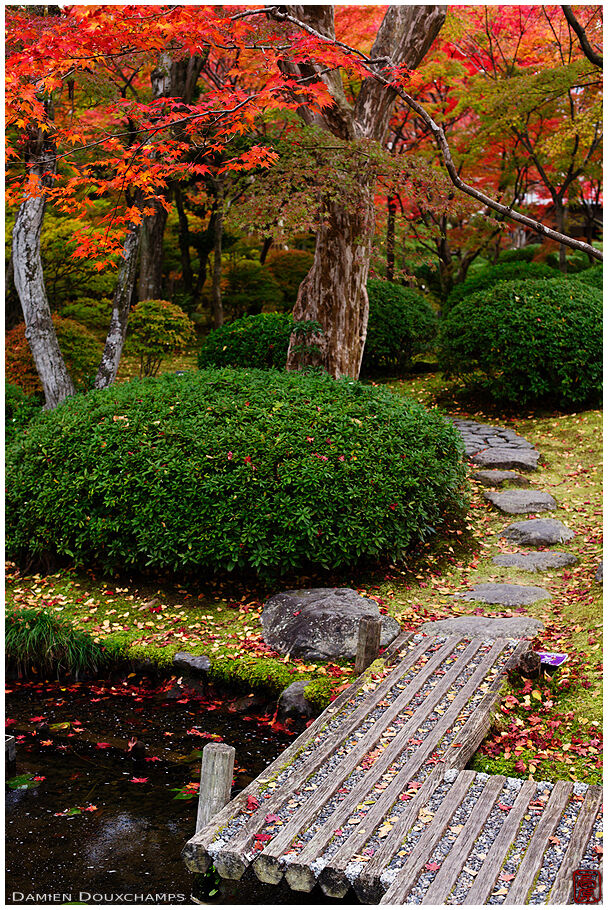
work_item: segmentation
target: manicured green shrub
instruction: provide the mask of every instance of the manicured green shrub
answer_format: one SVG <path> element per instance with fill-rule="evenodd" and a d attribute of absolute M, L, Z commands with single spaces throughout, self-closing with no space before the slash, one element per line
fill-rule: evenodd
<path fill-rule="evenodd" d="M 304 250 L 291 249 L 289 250 L 276 250 L 269 253 L 266 260 L 266 266 L 277 282 L 283 294 L 283 306 L 291 310 L 296 301 L 299 286 L 308 273 L 314 261 L 314 255 Z"/>
<path fill-rule="evenodd" d="M 164 300 L 146 300 L 138 303 L 133 309 L 129 318 L 126 351 L 138 354 L 140 358 L 140 376 L 155 376 L 165 355 L 177 353 L 195 340 L 194 328 L 187 314 L 172 302 Z"/>
<path fill-rule="evenodd" d="M 201 369 L 211 366 L 223 366 L 285 369 L 288 347 L 294 321 L 290 313 L 264 313 L 258 315 L 245 317 L 226 324 L 210 332 L 203 342 L 199 353 L 198 364 Z"/>
<path fill-rule="evenodd" d="M 602 292 L 603 290 L 603 268 L 595 266 L 583 272 L 576 273 L 571 276 L 572 280 L 583 283 L 583 284 L 594 288 Z"/>
<path fill-rule="evenodd" d="M 69 318 L 85 326 L 90 330 L 96 333 L 103 333 L 104 337 L 108 330 L 110 324 L 112 309 L 112 301 L 108 298 L 95 299 L 83 297 L 62 307 L 61 314 L 63 318 Z"/>
<path fill-rule="evenodd" d="M 108 569 L 173 570 L 209 573 L 251 569 L 268 576 L 304 567 L 339 567 L 376 559 L 401 557 L 412 543 L 435 535 L 448 511 L 452 515 L 460 504 L 464 474 L 461 437 L 439 414 L 387 390 L 345 379 L 336 382 L 323 373 L 211 369 L 197 373 L 138 380 L 73 398 L 39 419 L 6 453 L 6 545 L 8 558 L 68 556 L 77 564 L 98 564 Z"/>
<path fill-rule="evenodd" d="M 19 386 L 6 382 L 5 387 L 5 439 L 6 443 L 12 442 L 18 433 L 30 424 L 32 419 L 41 412 L 41 401 L 33 396 L 28 396 Z"/>
<path fill-rule="evenodd" d="M 573 280 L 554 279 L 546 281 L 502 282 L 466 298 L 449 313 L 442 326 L 440 362 L 446 374 L 460 377 L 486 391 L 497 401 L 523 404 L 539 401 L 556 402 L 564 408 L 596 403 L 601 399 L 602 367 L 602 293 Z"/>
<path fill-rule="evenodd" d="M 283 294 L 279 285 L 271 271 L 257 261 L 241 260 L 228 269 L 223 283 L 222 296 L 224 311 L 233 319 L 246 315 L 253 315 L 261 313 L 264 307 L 273 310 L 279 309 L 283 301 Z"/>
<path fill-rule="evenodd" d="M 77 389 L 82 390 L 89 388 L 100 360 L 103 346 L 86 327 L 70 319 L 64 319 L 54 314 L 53 321 L 59 345 L 69 373 Z M 25 337 L 25 324 L 18 324 L 5 335 L 5 374 L 8 381 L 20 387 L 29 395 L 42 393 L 42 386 L 39 379 L 29 345 Z"/>
<path fill-rule="evenodd" d="M 528 263 L 515 261 L 489 266 L 480 271 L 470 279 L 456 286 L 449 295 L 443 309 L 444 314 L 448 312 L 461 301 L 472 294 L 494 286 L 498 282 L 502 281 L 527 280 L 554 279 L 556 275 L 555 271 L 547 265 L 542 263 Z"/>
<path fill-rule="evenodd" d="M 421 294 L 403 286 L 380 280 L 370 280 L 367 285 L 370 306 L 368 329 L 361 370 L 365 374 L 396 374 L 410 370 L 413 356 L 428 349 L 437 333 L 437 317 L 427 301 Z"/>
<path fill-rule="evenodd" d="M 531 262 L 539 255 L 542 248 L 542 244 L 529 244 L 524 247 L 502 250 L 498 258 L 499 264 L 510 262 Z"/>
<path fill-rule="evenodd" d="M 7 659 L 15 664 L 18 669 L 26 674 L 33 666 L 38 672 L 47 673 L 51 672 L 73 674 L 96 672 L 113 659 L 113 652 L 96 642 L 89 634 L 74 628 L 68 621 L 51 616 L 44 609 L 31 608 L 13 609 L 7 613 L 5 627 L 5 651 Z"/>

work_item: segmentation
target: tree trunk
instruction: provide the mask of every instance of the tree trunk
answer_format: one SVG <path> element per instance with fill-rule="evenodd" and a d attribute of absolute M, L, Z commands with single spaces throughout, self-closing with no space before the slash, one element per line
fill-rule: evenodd
<path fill-rule="evenodd" d="M 180 188 L 176 185 L 175 190 L 175 199 L 179 222 L 178 240 L 180 248 L 180 253 L 182 268 L 182 277 L 186 291 L 192 299 L 193 291 L 193 275 L 190 254 L 190 248 L 189 225 L 187 216 L 185 212 Z"/>
<path fill-rule="evenodd" d="M 130 223 L 123 249 L 123 260 L 119 272 L 113 300 L 112 315 L 103 353 L 94 384 L 95 388 L 99 389 L 104 388 L 114 382 L 117 374 L 126 335 L 128 319 L 137 270 L 137 256 L 141 233 L 141 226 Z"/>
<path fill-rule="evenodd" d="M 45 408 L 52 409 L 76 391 L 65 365 L 59 346 L 53 324 L 44 279 L 40 247 L 40 239 L 46 202 L 45 189 L 51 185 L 56 171 L 56 148 L 48 133 L 40 127 L 31 132 L 26 145 L 26 160 L 29 174 L 37 178 L 41 194 L 26 197 L 18 210 L 13 231 L 12 244 L 13 279 L 23 312 L 26 328 L 25 335 L 31 350 L 45 396 Z M 52 101 L 48 100 L 44 105 L 50 120 L 53 116 Z"/>
<path fill-rule="evenodd" d="M 223 225 L 224 215 L 224 182 L 219 177 L 216 181 L 216 199 L 215 214 L 213 226 L 213 244 L 214 260 L 212 278 L 212 304 L 214 327 L 219 328 L 224 321 L 221 290 Z"/>
<path fill-rule="evenodd" d="M 46 409 L 52 409 L 76 391 L 65 365 L 56 337 L 45 287 L 40 250 L 40 240 L 45 204 L 44 195 L 25 199 L 18 211 L 13 232 L 13 258 L 14 280 L 23 311 L 26 327 L 25 336 L 31 349 L 37 371 L 44 390 Z"/>
<path fill-rule="evenodd" d="M 395 258 L 395 223 L 397 208 L 397 203 L 395 195 L 389 195 L 387 202 L 388 215 L 387 220 L 386 246 L 387 268 L 386 275 L 387 281 L 394 282 Z"/>
<path fill-rule="evenodd" d="M 361 185 L 359 205 L 354 213 L 335 200 L 329 200 L 326 215 L 317 233 L 315 255 L 312 267 L 299 289 L 293 315 L 296 322 L 316 321 L 322 326 L 322 333 L 308 336 L 295 332 L 291 335 L 287 363 L 287 370 L 296 370 L 309 365 L 322 366 L 332 377 L 349 376 L 357 379 L 359 374 L 367 330 L 369 304 L 366 286 L 368 276 L 375 215 L 372 186 Z"/>
<path fill-rule="evenodd" d="M 369 307 L 366 287 L 374 228 L 373 175 L 363 166 L 356 176 L 359 182 L 356 201 L 349 206 L 336 200 L 326 200 L 326 210 L 317 233 L 315 256 L 311 270 L 300 286 L 293 316 L 297 322 L 314 320 L 320 323 L 323 333 L 310 336 L 294 331 L 290 340 L 287 364 L 288 370 L 296 370 L 312 363 L 321 364 L 333 378 L 343 375 L 358 378 L 365 343 Z M 346 98 L 339 70 L 318 72 L 312 64 L 284 64 L 283 69 L 294 76 L 324 79 L 335 103 L 321 112 L 302 107 L 297 110 L 306 123 L 319 125 L 342 140 L 384 141 L 396 94 L 371 76 L 365 79 L 353 106 Z M 393 64 L 402 64 L 414 70 L 424 57 L 445 20 L 446 6 L 389 6 L 376 36 L 371 52 L 372 59 L 390 58 Z M 333 6 L 299 5 L 282 8 L 304 25 L 329 38 L 335 38 Z"/>
<path fill-rule="evenodd" d="M 138 286 L 138 300 L 162 299 L 163 245 L 164 234 L 167 218 L 167 213 L 163 205 L 157 200 L 146 200 L 143 206 L 154 208 L 154 215 L 144 216 L 141 232 L 140 271 Z"/>

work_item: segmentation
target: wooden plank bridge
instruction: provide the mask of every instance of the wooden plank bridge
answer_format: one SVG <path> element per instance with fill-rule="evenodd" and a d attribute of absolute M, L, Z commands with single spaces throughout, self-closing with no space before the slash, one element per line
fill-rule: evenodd
<path fill-rule="evenodd" d="M 329 897 L 344 897 L 351 885 L 362 902 L 442 904 L 525 903 L 534 891 L 536 902 L 567 903 L 571 897 L 572 871 L 578 867 L 599 827 L 601 789 L 562 781 L 554 785 L 479 774 L 462 770 L 485 736 L 507 668 L 517 663 L 529 643 L 508 639 L 485 640 L 459 635 L 400 635 L 382 662 L 376 662 L 329 706 L 267 770 L 218 813 L 186 845 L 182 854 L 190 870 L 204 872 L 212 862 L 222 878 L 239 879 L 250 866 L 261 881 L 277 885 L 284 878 L 294 891 L 310 891 L 318 883 Z M 550 857 L 561 837 L 568 845 L 556 859 Z M 547 878 L 543 864 L 557 872 Z"/>

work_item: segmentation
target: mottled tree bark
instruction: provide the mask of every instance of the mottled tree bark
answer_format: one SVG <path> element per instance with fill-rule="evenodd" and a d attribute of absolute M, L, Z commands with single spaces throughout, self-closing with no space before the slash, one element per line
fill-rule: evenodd
<path fill-rule="evenodd" d="M 113 383 L 116 377 L 125 340 L 132 295 L 137 272 L 137 258 L 141 232 L 141 226 L 130 223 L 123 249 L 123 259 L 118 275 L 113 301 L 112 315 L 103 353 L 94 383 L 94 387 L 98 389 L 104 388 Z"/>
<path fill-rule="evenodd" d="M 397 198 L 393 195 L 389 195 L 387 201 L 387 221 L 386 244 L 386 252 L 387 266 L 386 275 L 387 281 L 394 282 L 395 264 L 395 235 L 397 204 Z"/>
<path fill-rule="evenodd" d="M 45 408 L 52 409 L 75 391 L 60 350 L 53 324 L 44 279 L 40 248 L 40 240 L 46 202 L 45 189 L 51 186 L 56 169 L 56 152 L 54 144 L 48 133 L 39 128 L 31 134 L 26 147 L 26 160 L 29 173 L 36 177 L 40 191 L 39 195 L 26 197 L 18 210 L 13 231 L 12 246 L 13 279 L 23 312 L 26 328 L 25 335 L 31 350 L 45 396 Z M 52 118 L 52 104 L 49 100 L 46 104 L 47 114 Z"/>
<path fill-rule="evenodd" d="M 315 258 L 310 271 L 300 287 L 293 317 L 298 321 L 318 321 L 323 333 L 305 338 L 296 332 L 291 337 L 286 368 L 295 371 L 311 363 L 321 364 L 334 378 L 343 375 L 358 378 L 366 336 L 369 306 L 366 288 L 374 229 L 373 176 L 362 167 L 359 177 L 359 187 L 348 205 L 335 200 L 328 201 L 317 232 Z M 333 107 L 321 113 L 304 107 L 298 110 L 304 122 L 317 125 L 343 140 L 384 140 L 396 96 L 394 92 L 371 77 L 364 80 L 354 106 L 350 104 L 344 94 L 340 72 L 317 75 L 325 81 L 334 100 Z M 440 6 L 389 6 L 379 29 L 371 53 L 372 59 L 389 58 L 394 64 L 403 63 L 412 68 L 416 67 L 426 54 L 444 21 L 447 8 Z M 335 38 L 332 6 L 286 6 L 288 14 L 326 37 Z M 304 77 L 316 74 L 311 65 L 285 66 L 285 71 Z"/>

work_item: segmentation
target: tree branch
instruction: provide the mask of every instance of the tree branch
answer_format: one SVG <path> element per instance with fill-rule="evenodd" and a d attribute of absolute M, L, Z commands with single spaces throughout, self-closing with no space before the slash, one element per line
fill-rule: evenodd
<path fill-rule="evenodd" d="M 562 5 L 562 9 L 565 17 L 569 25 L 578 37 L 582 51 L 590 62 L 601 69 L 603 69 L 603 57 L 595 52 L 591 46 L 583 28 L 576 18 L 570 5 Z"/>

